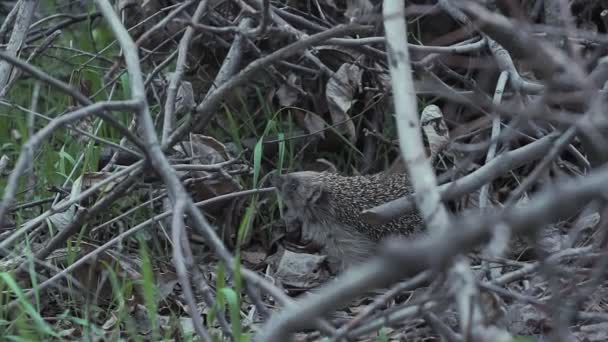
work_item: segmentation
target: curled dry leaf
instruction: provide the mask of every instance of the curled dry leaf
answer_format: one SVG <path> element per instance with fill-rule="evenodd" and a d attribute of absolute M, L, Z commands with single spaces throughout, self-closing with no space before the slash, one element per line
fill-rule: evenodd
<path fill-rule="evenodd" d="M 157 290 L 158 300 L 160 301 L 164 300 L 169 297 L 173 293 L 175 289 L 178 284 L 178 278 L 176 273 L 172 272 L 168 272 L 164 273 L 160 272 L 156 274 L 157 284 Z"/>
<path fill-rule="evenodd" d="M 8 175 L 9 171 L 9 161 L 10 161 L 9 157 L 4 154 L 0 157 L 0 176 L 4 176 Z"/>
<path fill-rule="evenodd" d="M 192 158 L 192 164 L 196 164 L 209 165 L 224 162 L 229 160 L 230 156 L 226 146 L 217 140 L 211 137 L 198 134 L 190 134 L 190 141 L 185 141 L 177 148 L 188 157 Z M 195 180 L 190 184 L 195 196 L 195 200 L 199 201 L 220 195 L 240 190 L 240 185 L 225 172 L 220 177 L 213 177 L 216 171 L 209 171 L 198 170 L 194 171 L 190 171 Z"/>
<path fill-rule="evenodd" d="M 263 263 L 267 256 L 267 254 L 264 250 L 261 249 L 257 250 L 245 251 L 241 252 L 242 260 L 252 265 L 257 266 Z"/>
<path fill-rule="evenodd" d="M 428 105 L 423 110 L 421 116 L 421 127 L 428 141 L 428 147 L 430 151 L 430 155 L 431 161 L 434 161 L 439 153 L 449 142 L 450 137 L 448 128 L 446 123 L 445 123 L 443 114 L 440 108 L 435 105 Z"/>
<path fill-rule="evenodd" d="M 289 107 L 295 105 L 299 100 L 301 95 L 306 93 L 302 88 L 301 81 L 300 77 L 294 73 L 289 73 L 286 82 L 281 85 L 275 94 L 279 101 L 279 104 L 284 107 Z"/>
<path fill-rule="evenodd" d="M 320 137 L 321 139 L 325 139 L 324 129 L 327 125 L 326 121 L 321 118 L 321 116 L 311 112 L 299 110 L 295 109 L 294 112 L 296 121 L 298 125 L 305 128 L 307 133 Z"/>
<path fill-rule="evenodd" d="M 344 15 L 352 20 L 358 17 L 364 16 L 370 14 L 373 10 L 373 4 L 368 0 L 347 0 L 347 7 Z"/>
<path fill-rule="evenodd" d="M 59 231 L 61 231 L 69 225 L 73 220 L 75 215 L 78 208 L 78 203 L 73 203 L 66 211 L 57 213 L 52 215 L 47 218 L 47 222 L 49 223 Z M 70 196 L 62 200 L 59 204 L 64 203 L 70 201 L 74 199 L 80 195 L 82 191 L 82 184 L 83 178 L 81 175 L 73 184 L 71 190 Z"/>
<path fill-rule="evenodd" d="M 353 143 L 356 139 L 355 126 L 348 113 L 354 102 L 354 96 L 361 83 L 362 70 L 357 65 L 351 64 L 343 64 L 335 74 L 329 80 L 326 87 L 326 96 L 331 117 L 332 122 L 341 133 L 346 135 Z"/>
<path fill-rule="evenodd" d="M 192 83 L 181 79 L 176 96 L 174 114 L 183 114 L 187 113 L 193 109 L 196 105 L 195 101 L 193 88 Z M 165 76 L 166 80 L 166 84 L 169 84 L 173 73 L 169 73 Z"/>
<path fill-rule="evenodd" d="M 191 178 L 188 183 L 188 189 L 195 201 L 200 201 L 241 190 L 239 182 L 232 177 L 228 172 L 234 169 L 234 163 L 221 169 L 212 171 L 198 170 L 193 170 L 180 173 L 183 175 L 189 174 Z M 229 161 L 231 157 L 225 145 L 211 137 L 198 134 L 190 134 L 190 141 L 183 142 L 179 148 L 188 157 L 192 158 L 191 164 L 209 165 Z M 223 235 L 231 246 L 231 239 L 236 237 L 234 229 L 238 226 L 245 199 L 236 199 L 227 202 L 225 201 L 205 207 L 205 213 L 215 215 L 224 230 Z"/>
<path fill-rule="evenodd" d="M 280 249 L 278 252 L 269 258 L 269 262 L 276 271 L 274 276 L 284 284 L 293 287 L 301 289 L 308 289 L 320 285 L 329 279 L 329 274 L 323 267 L 326 256 L 302 253 L 295 253 L 285 249 Z"/>
<path fill-rule="evenodd" d="M 194 98 L 194 93 L 193 88 L 191 83 L 187 81 L 181 81 L 177 94 L 177 97 L 175 105 L 175 114 L 183 114 L 187 113 L 193 109 L 196 105 Z"/>
<path fill-rule="evenodd" d="M 113 329 L 118 322 L 119 321 L 116 315 L 112 312 L 110 315 L 110 316 L 102 325 L 102 329 L 104 330 L 108 330 Z"/>
<path fill-rule="evenodd" d="M 87 172 L 82 176 L 82 180 L 81 191 L 85 191 L 114 175 L 113 173 L 107 172 Z M 113 180 L 108 183 L 100 189 L 99 193 L 105 193 L 111 191 L 113 188 L 127 177 L 127 175 L 120 176 L 122 177 L 117 177 Z"/>

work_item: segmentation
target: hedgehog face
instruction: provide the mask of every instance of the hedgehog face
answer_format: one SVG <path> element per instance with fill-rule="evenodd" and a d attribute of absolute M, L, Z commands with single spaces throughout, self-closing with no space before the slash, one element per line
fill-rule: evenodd
<path fill-rule="evenodd" d="M 297 212 L 301 212 L 315 207 L 320 205 L 323 198 L 323 187 L 322 183 L 318 181 L 317 172 L 304 171 L 302 172 L 296 172 L 283 175 L 275 176 L 273 180 L 273 184 L 278 190 L 289 209 Z"/>

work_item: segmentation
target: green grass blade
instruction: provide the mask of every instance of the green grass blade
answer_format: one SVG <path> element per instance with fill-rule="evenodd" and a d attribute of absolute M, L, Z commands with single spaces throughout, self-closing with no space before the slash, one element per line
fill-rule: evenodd
<path fill-rule="evenodd" d="M 240 309 L 238 297 L 237 293 L 231 288 L 224 287 L 219 290 L 219 294 L 223 297 L 228 305 L 231 321 L 233 340 L 236 341 L 240 341 L 242 337 L 241 336 Z"/>
<path fill-rule="evenodd" d="M 51 326 L 46 323 L 39 313 L 26 298 L 25 295 L 18 285 L 10 275 L 6 272 L 0 272 L 0 278 L 12 291 L 16 295 L 18 300 L 22 307 L 25 311 L 33 320 L 37 330 L 54 337 L 59 337 L 53 330 Z"/>

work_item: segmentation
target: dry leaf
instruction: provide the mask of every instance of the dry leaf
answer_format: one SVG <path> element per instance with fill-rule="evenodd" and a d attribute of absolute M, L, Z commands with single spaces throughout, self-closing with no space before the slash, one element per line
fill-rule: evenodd
<path fill-rule="evenodd" d="M 176 96 L 174 114 L 183 114 L 187 113 L 193 109 L 196 105 L 194 97 L 194 93 L 192 83 L 187 81 L 181 80 L 179 84 L 178 89 Z M 173 77 L 173 73 L 170 72 L 165 75 L 165 79 L 166 85 L 170 84 L 171 78 Z"/>
<path fill-rule="evenodd" d="M 247 262 L 255 266 L 262 264 L 264 260 L 265 260 L 267 256 L 266 252 L 262 250 L 257 250 L 259 251 L 242 251 L 241 256 L 242 260 Z"/>
<path fill-rule="evenodd" d="M 331 116 L 332 122 L 341 133 L 346 135 L 353 143 L 356 139 L 355 125 L 347 114 L 354 102 L 354 96 L 361 83 L 362 70 L 357 65 L 351 64 L 343 64 L 335 74 L 329 80 L 326 87 L 326 95 L 328 106 Z"/>
<path fill-rule="evenodd" d="M 444 120 L 443 114 L 440 108 L 435 105 L 428 105 L 423 110 L 420 121 L 422 130 L 425 134 L 429 144 L 430 156 L 431 161 L 435 160 L 440 151 L 449 143 L 449 131 L 447 125 Z"/>
<path fill-rule="evenodd" d="M 276 92 L 276 96 L 279 100 L 279 104 L 284 107 L 289 107 L 295 105 L 298 101 L 300 97 L 300 94 L 305 94 L 304 90 L 302 89 L 300 77 L 294 73 L 289 73 L 287 78 L 287 82 L 283 83 Z"/>
<path fill-rule="evenodd" d="M 368 0 L 347 0 L 347 6 L 346 10 L 344 14 L 346 17 L 351 19 L 363 16 L 369 14 L 373 11 L 373 4 Z"/>
<path fill-rule="evenodd" d="M 57 213 L 52 215 L 47 218 L 47 222 L 48 222 L 59 231 L 61 231 L 69 225 L 73 221 L 79 204 L 75 203 L 69 207 L 66 211 Z M 81 175 L 73 184 L 71 190 L 70 196 L 62 200 L 59 204 L 60 205 L 63 203 L 73 200 L 81 194 L 81 187 L 83 178 Z"/>
<path fill-rule="evenodd" d="M 295 253 L 284 249 L 271 257 L 270 261 L 276 270 L 275 277 L 286 285 L 298 288 L 308 289 L 320 285 L 329 279 L 329 273 L 322 266 L 327 256 L 302 253 Z"/>
<path fill-rule="evenodd" d="M 0 176 L 4 176 L 9 174 L 9 161 L 10 161 L 9 157 L 4 154 L 0 157 Z"/>
<path fill-rule="evenodd" d="M 168 296 L 172 294 L 178 282 L 177 273 L 168 272 L 166 273 L 157 273 L 156 275 L 158 292 L 157 293 L 158 298 L 160 301 L 165 300 Z"/>
<path fill-rule="evenodd" d="M 314 113 L 306 111 L 298 110 L 294 110 L 295 118 L 299 126 L 304 127 L 307 133 L 312 134 L 321 138 L 321 139 L 325 139 L 324 130 L 327 124 L 320 116 Z"/>
<path fill-rule="evenodd" d="M 177 96 L 175 104 L 175 114 L 185 114 L 189 112 L 194 109 L 196 105 L 194 97 L 194 93 L 193 88 L 191 83 L 186 81 L 181 81 L 178 89 Z"/>
<path fill-rule="evenodd" d="M 113 173 L 109 172 L 86 172 L 82 177 L 82 182 L 81 191 L 85 191 L 114 175 Z M 115 177 L 114 179 L 98 190 L 98 194 L 103 194 L 108 192 L 112 190 L 115 186 L 127 178 L 128 174 L 126 174 L 119 177 Z"/>
<path fill-rule="evenodd" d="M 118 323 L 118 319 L 114 313 L 112 311 L 110 318 L 103 323 L 102 328 L 102 329 L 106 330 L 110 330 L 111 329 Z"/>

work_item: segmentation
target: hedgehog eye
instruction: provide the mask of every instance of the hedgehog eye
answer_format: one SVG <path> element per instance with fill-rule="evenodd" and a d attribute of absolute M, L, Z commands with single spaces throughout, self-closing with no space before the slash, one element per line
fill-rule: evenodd
<path fill-rule="evenodd" d="M 296 192 L 294 191 L 296 191 L 298 186 L 297 182 L 293 181 L 292 181 L 288 183 L 287 188 L 290 191 Z"/>

